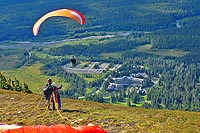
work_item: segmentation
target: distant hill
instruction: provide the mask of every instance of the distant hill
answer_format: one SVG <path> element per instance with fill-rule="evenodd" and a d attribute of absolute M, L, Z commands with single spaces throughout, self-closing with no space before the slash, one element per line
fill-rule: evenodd
<path fill-rule="evenodd" d="M 177 26 L 176 21 L 184 18 L 193 17 L 192 20 L 195 21 L 194 17 L 200 14 L 199 6 L 200 2 L 199 0 L 184 0 L 179 1 L 167 0 L 145 0 L 141 1 L 135 0 L 119 0 L 121 1 L 111 0 L 108 1 L 104 0 L 93 1 L 89 0 L 80 1 L 62 0 L 50 0 L 52 1 L 42 0 L 37 1 L 33 0 L 19 0 L 21 1 L 13 0 L 7 0 L 5 1 L 1 0 L 0 11 L 1 16 L 0 21 L 0 41 L 10 40 L 15 41 L 27 40 L 38 41 L 43 39 L 44 41 L 51 40 L 57 40 L 72 37 L 77 34 L 79 35 L 84 34 L 86 37 L 89 32 L 97 32 L 120 31 L 129 30 L 148 31 L 152 31 L 160 29 L 172 28 Z M 77 23 L 69 19 L 65 19 L 61 18 L 50 19 L 41 26 L 41 30 L 37 38 L 33 37 L 32 31 L 32 27 L 35 21 L 43 15 L 50 11 L 55 10 L 62 8 L 69 8 L 77 10 L 81 12 L 85 16 L 86 22 L 84 26 L 81 26 Z"/>
<path fill-rule="evenodd" d="M 137 108 L 133 108 L 115 105 L 98 103 L 78 100 L 68 99 L 62 99 L 62 105 L 63 103 L 62 111 L 48 111 L 45 105 L 45 101 L 41 95 L 29 94 L 10 91 L 0 89 L 0 97 L 4 101 L 0 103 L 0 110 L 1 122 L 9 124 L 26 125 L 44 125 L 61 124 L 65 124 L 73 126 L 77 126 L 86 124 L 91 123 L 98 125 L 110 133 L 119 133 L 142 132 L 199 132 L 200 128 L 199 126 L 200 120 L 200 113 L 178 111 L 164 110 L 147 109 Z"/>

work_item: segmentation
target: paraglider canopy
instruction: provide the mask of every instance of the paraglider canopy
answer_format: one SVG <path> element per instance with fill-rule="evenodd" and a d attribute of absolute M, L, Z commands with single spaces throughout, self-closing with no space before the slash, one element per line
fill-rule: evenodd
<path fill-rule="evenodd" d="M 54 125 L 46 126 L 42 125 L 34 126 L 25 126 L 9 125 L 0 125 L 0 132 L 3 133 L 107 133 L 106 131 L 102 129 L 98 126 L 94 125 L 90 123 L 87 125 L 85 125 L 77 127 L 72 127 L 68 125 Z"/>
<path fill-rule="evenodd" d="M 39 31 L 40 25 L 47 19 L 51 17 L 60 16 L 68 18 L 70 18 L 76 21 L 82 25 L 84 24 L 85 20 L 83 15 L 79 12 L 75 10 L 69 9 L 60 9 L 58 10 L 52 11 L 46 14 L 36 21 L 34 25 L 32 30 L 33 30 L 34 37 L 35 36 L 37 36 Z"/>

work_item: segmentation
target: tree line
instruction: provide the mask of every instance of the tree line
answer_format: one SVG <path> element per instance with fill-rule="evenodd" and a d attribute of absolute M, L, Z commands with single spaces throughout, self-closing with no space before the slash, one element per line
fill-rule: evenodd
<path fill-rule="evenodd" d="M 0 72 L 0 89 L 2 89 L 16 91 L 29 93 L 33 93 L 32 92 L 29 88 L 28 84 L 24 82 L 25 83 L 20 82 L 17 78 L 11 79 L 9 78 L 8 80 L 3 74 L 3 72 Z"/>

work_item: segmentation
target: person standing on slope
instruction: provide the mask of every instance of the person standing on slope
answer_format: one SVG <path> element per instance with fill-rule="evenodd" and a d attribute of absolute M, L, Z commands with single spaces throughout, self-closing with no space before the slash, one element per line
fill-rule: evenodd
<path fill-rule="evenodd" d="M 52 107 L 54 111 L 55 109 L 55 102 L 53 97 L 55 93 L 54 90 L 55 92 L 54 87 L 52 84 L 52 79 L 48 79 L 48 82 L 43 90 L 44 94 L 46 100 L 48 100 L 48 109 L 51 110 L 50 107 L 50 102 L 52 102 Z"/>
<path fill-rule="evenodd" d="M 59 92 L 62 87 L 62 85 L 58 87 L 56 87 L 56 83 L 54 81 L 52 84 L 53 88 L 54 86 L 55 98 L 55 102 L 58 103 L 58 109 L 61 110 L 61 101 Z"/>

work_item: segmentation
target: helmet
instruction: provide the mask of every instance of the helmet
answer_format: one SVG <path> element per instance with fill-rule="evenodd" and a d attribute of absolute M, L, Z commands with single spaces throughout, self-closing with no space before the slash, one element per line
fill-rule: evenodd
<path fill-rule="evenodd" d="M 56 83 L 54 82 L 53 81 L 52 86 L 56 87 Z"/>

